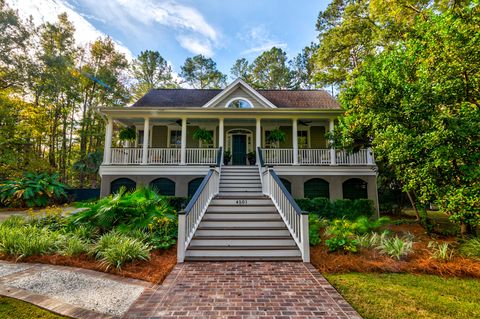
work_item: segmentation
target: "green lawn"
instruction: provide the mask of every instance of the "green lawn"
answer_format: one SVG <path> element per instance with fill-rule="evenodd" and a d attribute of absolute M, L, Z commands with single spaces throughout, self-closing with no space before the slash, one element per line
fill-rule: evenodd
<path fill-rule="evenodd" d="M 55 319 L 68 318 L 66 317 L 60 316 L 25 302 L 10 298 L 0 296 L 0 318 L 5 319 L 30 318 L 28 319 Z"/>
<path fill-rule="evenodd" d="M 395 318 L 470 318 L 480 318 L 480 280 L 471 279 L 443 278 L 437 276 L 425 275 L 397 274 L 371 274 L 350 273 L 346 274 L 337 274 L 325 275 L 329 281 L 359 313 L 364 319 Z"/>

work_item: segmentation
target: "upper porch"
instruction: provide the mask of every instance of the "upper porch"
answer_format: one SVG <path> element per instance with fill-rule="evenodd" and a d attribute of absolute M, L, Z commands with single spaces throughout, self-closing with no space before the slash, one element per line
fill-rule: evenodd
<path fill-rule="evenodd" d="M 255 164 L 255 150 L 261 147 L 266 165 L 284 166 L 375 166 L 372 150 L 363 149 L 356 153 L 349 153 L 343 150 L 337 150 L 329 147 L 329 142 L 326 137 L 326 132 L 333 132 L 338 114 L 297 110 L 296 114 L 281 112 L 261 112 L 251 110 L 240 113 L 227 110 L 211 110 L 205 109 L 194 112 L 185 110 L 184 116 L 178 116 L 182 111 L 176 110 L 175 114 L 153 110 L 131 110 L 106 111 L 108 122 L 106 129 L 104 160 L 102 166 L 182 166 L 215 165 L 218 159 L 218 151 L 221 147 L 224 151 L 224 165 L 242 165 Z M 118 132 L 123 127 L 133 127 L 136 132 L 136 139 L 129 141 L 118 140 Z M 209 132 L 213 139 L 207 142 L 195 138 L 195 132 L 200 129 Z M 281 141 L 272 141 L 270 137 L 272 131 L 282 132 L 284 137 Z"/>

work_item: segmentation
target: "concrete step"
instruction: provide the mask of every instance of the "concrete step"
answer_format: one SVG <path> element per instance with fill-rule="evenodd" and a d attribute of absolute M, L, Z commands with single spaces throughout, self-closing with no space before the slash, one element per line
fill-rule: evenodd
<path fill-rule="evenodd" d="M 246 237 L 265 236 L 290 236 L 290 232 L 285 226 L 281 227 L 262 227 L 264 228 L 253 227 L 206 227 L 200 224 L 195 233 L 195 236 L 242 236 Z"/>
<path fill-rule="evenodd" d="M 235 178 L 229 179 L 224 178 L 226 179 L 220 179 L 220 183 L 223 184 L 232 184 L 234 183 L 239 184 L 237 183 L 246 184 L 257 183 L 261 184 L 261 182 L 260 178 L 252 179 L 239 179 Z"/>
<path fill-rule="evenodd" d="M 233 213 L 246 214 L 273 213 L 277 213 L 276 207 L 271 203 L 265 205 L 210 205 L 207 209 L 207 213 L 212 213 L 217 212 L 230 214 Z"/>
<path fill-rule="evenodd" d="M 246 185 L 231 185 L 227 186 L 223 185 L 220 185 L 220 192 L 227 191 L 234 191 L 238 192 L 249 191 L 261 192 L 262 190 L 261 186 L 257 186 L 253 185 L 254 186 Z"/>
<path fill-rule="evenodd" d="M 248 237 L 218 236 L 198 236 L 193 238 L 191 242 L 189 247 L 216 246 L 230 247 L 231 246 L 255 246 L 253 247 L 262 246 L 292 246 L 296 245 L 295 241 L 291 237 L 287 236 L 279 237 L 268 236 Z"/>
<path fill-rule="evenodd" d="M 226 197 L 218 198 L 218 197 L 212 200 L 210 206 L 221 206 L 219 205 L 228 206 L 236 206 L 243 207 L 253 205 L 273 205 L 272 201 L 270 199 L 254 198 L 245 198 L 247 197 L 238 198 L 230 196 L 232 198 L 224 198 Z"/>
<path fill-rule="evenodd" d="M 220 190 L 219 195 L 222 199 L 226 199 L 229 197 L 241 200 L 241 198 L 245 198 L 249 196 L 252 197 L 250 196 L 260 197 L 264 195 L 261 191 L 242 192 L 234 191 L 224 191 Z"/>
<path fill-rule="evenodd" d="M 265 213 L 253 212 L 247 213 L 217 212 L 207 212 L 203 217 L 202 221 L 218 220 L 222 220 L 229 219 L 236 220 L 246 218 L 249 220 L 259 220 L 266 219 L 277 220 L 281 220 L 281 216 L 277 212 L 269 213 Z"/>
<path fill-rule="evenodd" d="M 191 247 L 186 251 L 186 257 L 226 257 L 249 258 L 276 257 L 301 257 L 301 254 L 296 245 L 294 246 L 254 246 L 256 247 L 248 246 L 234 246 L 226 248 L 222 246 L 213 246 Z"/>
<path fill-rule="evenodd" d="M 302 258 L 297 256 L 291 257 L 261 257 L 257 256 L 255 257 L 237 257 L 215 256 L 206 257 L 198 256 L 194 257 L 192 256 L 186 256 L 185 261 L 197 262 L 212 261 L 218 261 L 222 262 L 229 261 L 267 261 L 271 262 L 276 261 L 302 261 Z"/>
<path fill-rule="evenodd" d="M 265 227 L 285 227 L 285 224 L 282 219 L 274 218 L 276 219 L 251 219 L 249 220 L 244 217 L 239 219 L 222 219 L 206 220 L 202 220 L 199 226 L 204 227 L 222 227 L 226 228 L 233 227 L 244 227 L 257 228 L 261 229 Z"/>

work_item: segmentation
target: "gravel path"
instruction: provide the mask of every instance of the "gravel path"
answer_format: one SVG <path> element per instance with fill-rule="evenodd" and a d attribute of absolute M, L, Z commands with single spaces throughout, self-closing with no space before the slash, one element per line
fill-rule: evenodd
<path fill-rule="evenodd" d="M 30 293 L 47 297 L 81 308 L 112 316 L 122 316 L 128 309 L 133 302 L 141 295 L 145 288 L 145 284 L 138 281 L 116 277 L 93 271 L 87 271 L 74 268 L 49 265 L 31 264 L 16 264 L 0 261 L 0 286 L 21 289 Z"/>

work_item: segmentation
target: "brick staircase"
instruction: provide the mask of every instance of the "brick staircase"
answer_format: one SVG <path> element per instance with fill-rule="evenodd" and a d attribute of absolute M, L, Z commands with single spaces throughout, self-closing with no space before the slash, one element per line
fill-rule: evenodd
<path fill-rule="evenodd" d="M 204 260 L 301 260 L 301 253 L 271 199 L 263 194 L 257 166 L 224 166 L 221 173 L 219 194 L 212 200 L 185 253 L 185 260 L 191 261 Z"/>

